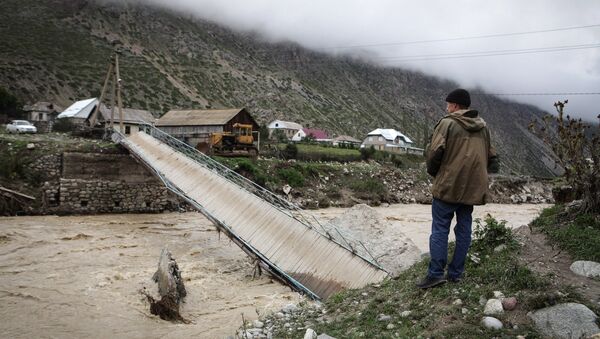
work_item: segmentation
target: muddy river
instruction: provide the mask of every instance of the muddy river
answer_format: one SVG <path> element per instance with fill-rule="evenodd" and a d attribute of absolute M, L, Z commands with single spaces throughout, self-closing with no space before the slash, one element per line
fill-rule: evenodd
<path fill-rule="evenodd" d="M 239 248 L 217 232 L 209 221 L 198 213 L 165 213 L 59 217 L 55 216 L 0 218 L 0 329 L 1 336 L 8 338 L 92 337 L 107 338 L 179 338 L 183 337 L 222 338 L 234 334 L 243 319 L 254 320 L 260 314 L 277 310 L 289 303 L 298 303 L 302 298 L 285 286 L 264 276 L 253 277 L 253 265 Z M 188 324 L 169 323 L 149 314 L 149 306 L 141 292 L 145 288 L 154 292 L 156 285 L 150 280 L 156 269 L 161 248 L 167 246 L 178 262 L 189 294 L 181 309 L 183 316 L 192 322 Z M 430 205 L 393 205 L 375 208 L 391 227 L 400 229 L 411 238 L 421 251 L 427 251 L 427 241 L 430 224 Z M 474 209 L 477 217 L 489 213 L 515 227 L 526 224 L 536 216 L 545 205 L 488 205 Z M 329 220 L 343 213 L 345 209 L 332 208 L 313 212 L 321 219 Z"/>

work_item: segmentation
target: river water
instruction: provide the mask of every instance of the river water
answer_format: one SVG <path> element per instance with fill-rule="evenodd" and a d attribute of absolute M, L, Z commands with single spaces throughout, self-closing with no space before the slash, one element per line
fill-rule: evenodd
<path fill-rule="evenodd" d="M 178 338 L 183 337 L 222 338 L 233 334 L 242 323 L 242 315 L 247 320 L 257 319 L 258 314 L 275 311 L 290 303 L 298 303 L 302 298 L 287 287 L 265 276 L 253 277 L 253 265 L 239 248 L 217 232 L 210 222 L 199 213 L 132 214 L 60 217 L 56 216 L 12 217 L 0 218 L 0 300 L 3 306 L 0 310 L 0 333 L 3 338 L 21 338 L 93 337 L 102 338 Z M 150 280 L 156 269 L 160 252 L 165 245 L 172 252 L 182 272 L 188 294 L 181 308 L 182 316 L 191 322 L 187 324 L 170 323 L 151 315 L 142 290 L 154 292 L 157 285 Z M 393 205 L 375 208 L 393 229 L 400 228 L 423 252 L 427 251 L 427 239 L 430 227 L 430 205 Z M 475 216 L 482 216 L 489 212 L 498 219 L 506 219 L 511 228 L 526 224 L 536 216 L 545 205 L 492 205 L 476 207 Z M 321 219 L 329 220 L 343 213 L 345 209 L 331 208 L 313 212 Z"/>

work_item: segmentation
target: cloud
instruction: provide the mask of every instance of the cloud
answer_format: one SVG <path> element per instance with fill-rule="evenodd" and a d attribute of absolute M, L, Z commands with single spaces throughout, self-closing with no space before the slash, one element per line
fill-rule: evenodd
<path fill-rule="evenodd" d="M 273 41 L 294 41 L 308 48 L 335 54 L 357 54 L 374 56 L 372 61 L 390 66 L 410 69 L 453 80 L 465 87 L 479 86 L 488 92 L 504 94 L 543 93 L 600 92 L 600 27 L 473 39 L 439 41 L 427 43 L 395 44 L 394 43 L 447 39 L 507 33 L 527 32 L 560 28 L 600 24 L 600 2 L 584 0 L 512 0 L 496 1 L 458 0 L 401 1 L 393 0 L 302 0 L 137 0 L 141 2 L 174 9 L 242 31 L 254 31 Z M 553 101 L 569 99 L 569 109 L 574 115 L 593 120 L 600 111 L 600 95 L 550 95 L 546 96 L 505 96 L 511 99 L 536 105 L 551 112 Z M 509 51 L 522 50 L 521 54 L 512 54 L 478 57 L 464 57 L 464 53 L 483 51 Z M 439 57 L 443 55 L 455 54 L 454 58 L 430 59 L 407 61 L 405 57 L 429 55 Z M 579 47 L 544 53 L 530 53 L 536 48 L 575 46 Z M 596 48 L 582 48 L 582 46 L 595 44 Z"/>

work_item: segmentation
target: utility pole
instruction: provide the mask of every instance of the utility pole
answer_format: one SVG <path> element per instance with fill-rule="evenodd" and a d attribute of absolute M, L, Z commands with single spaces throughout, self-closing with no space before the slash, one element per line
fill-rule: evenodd
<path fill-rule="evenodd" d="M 121 91 L 121 80 L 119 70 L 119 62 L 118 53 L 115 53 L 115 71 L 117 87 L 117 99 L 119 115 L 120 122 L 119 125 L 119 129 L 120 133 L 124 133 L 123 118 L 122 104 Z"/>

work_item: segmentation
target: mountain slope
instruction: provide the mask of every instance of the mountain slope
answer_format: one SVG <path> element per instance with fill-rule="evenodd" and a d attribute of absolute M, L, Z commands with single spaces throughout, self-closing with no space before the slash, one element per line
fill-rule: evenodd
<path fill-rule="evenodd" d="M 26 102 L 49 100 L 66 106 L 75 100 L 99 95 L 115 39 L 122 43 L 121 70 L 124 88 L 124 101 L 127 106 L 148 109 L 159 116 L 171 108 L 247 107 L 262 125 L 275 118 L 297 121 L 306 126 L 322 128 L 338 134 L 348 134 L 361 139 L 370 130 L 380 127 L 399 129 L 421 145 L 445 110 L 444 95 L 459 85 L 410 71 L 380 67 L 349 58 L 337 58 L 307 50 L 290 43 L 269 43 L 250 33 L 237 33 L 209 22 L 201 21 L 168 11 L 135 5 L 109 4 L 80 0 L 66 2 L 55 0 L 4 0 L 0 5 L 0 86 L 8 88 Z M 513 103 L 489 95 L 475 95 L 472 102 L 491 127 L 494 140 L 503 159 L 505 172 L 545 175 L 551 173 L 542 160 L 551 152 L 523 127 L 533 119 L 542 115 L 540 110 L 531 106 Z"/>

